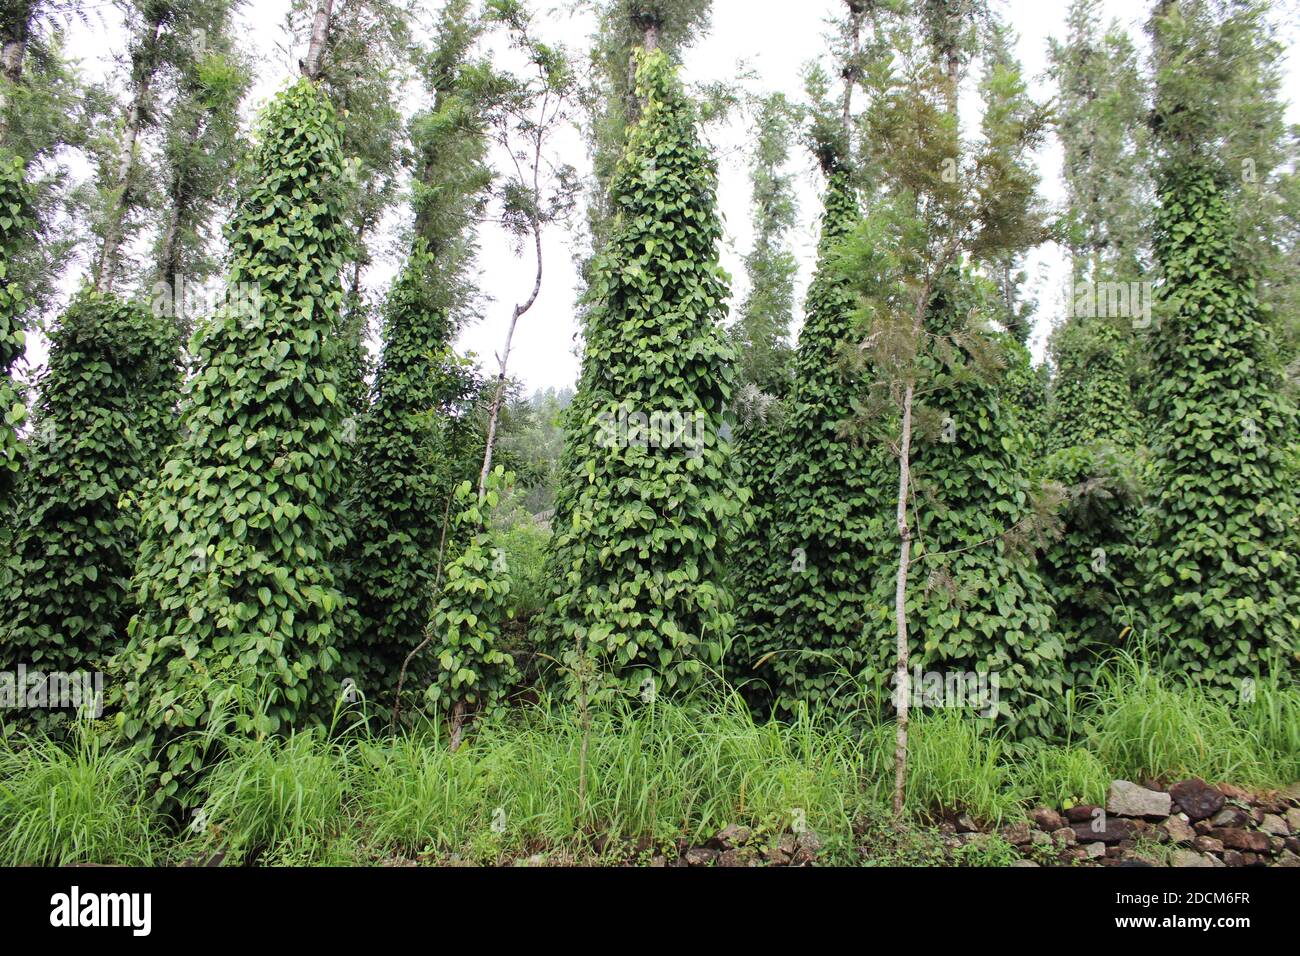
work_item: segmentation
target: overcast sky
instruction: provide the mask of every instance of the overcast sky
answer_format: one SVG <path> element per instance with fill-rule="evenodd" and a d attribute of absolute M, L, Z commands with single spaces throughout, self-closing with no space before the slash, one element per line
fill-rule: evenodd
<path fill-rule="evenodd" d="M 802 93 L 801 71 L 805 63 L 826 53 L 827 18 L 841 9 L 843 0 L 715 0 L 712 32 L 685 56 L 685 77 L 691 83 L 734 78 L 741 62 L 754 73 L 746 88 L 757 94 L 779 91 L 798 97 Z M 554 230 L 545 243 L 545 278 L 539 300 L 518 326 L 510 371 L 529 389 L 571 386 L 577 377 L 575 302 L 577 294 L 577 238 Z M 525 296 L 533 283 L 531 260 L 517 258 L 501 230 L 485 226 L 481 233 L 480 286 L 488 297 L 482 320 L 464 331 L 459 344 L 495 370 L 494 354 L 501 346 L 513 302 Z M 720 163 L 719 201 L 724 218 L 723 264 L 732 275 L 733 304 L 746 292 L 741 259 L 750 244 L 747 118 L 738 115 L 726 126 L 710 130 L 707 137 Z M 254 0 L 243 15 L 242 34 L 259 58 L 258 80 L 249 106 L 261 104 L 292 76 L 303 49 L 284 27 L 288 0 Z M 1036 95 L 1045 99 L 1053 93 L 1045 78 L 1048 37 L 1065 35 L 1066 0 L 994 0 L 995 5 L 1019 35 L 1018 52 Z M 110 72 L 114 55 L 125 48 L 120 19 L 110 4 L 91 4 L 91 24 L 73 27 L 70 48 L 90 78 Z M 1039 302 L 1033 349 L 1041 359 L 1045 337 L 1063 308 L 1067 272 L 1061 250 L 1048 245 L 1030 259 L 1031 293 Z M 801 223 L 793 238 L 801 264 L 799 308 L 811 272 L 822 186 L 810 159 L 796 148 Z M 1286 92 L 1292 121 L 1300 122 L 1300 72 L 1295 63 L 1300 21 L 1297 0 L 1283 0 L 1277 6 L 1287 10 L 1284 33 L 1290 52 Z M 582 50 L 592 27 L 588 17 L 551 13 L 540 19 L 543 38 Z M 1129 0 L 1105 0 L 1107 15 L 1118 19 L 1144 48 L 1143 25 L 1150 5 Z M 1062 197 L 1059 149 L 1054 138 L 1039 157 L 1045 197 L 1055 205 Z M 382 291 L 398 265 L 382 241 L 375 249 L 378 260 L 364 278 L 369 292 Z M 558 141 L 566 161 L 585 171 L 589 165 L 581 139 L 571 134 Z M 44 359 L 44 344 L 37 335 L 29 348 L 30 376 Z M 553 0 L 536 0 L 536 8 L 551 8 Z M 441 6 L 440 0 L 427 0 L 431 12 Z M 81 279 L 70 276 L 69 289 Z"/>

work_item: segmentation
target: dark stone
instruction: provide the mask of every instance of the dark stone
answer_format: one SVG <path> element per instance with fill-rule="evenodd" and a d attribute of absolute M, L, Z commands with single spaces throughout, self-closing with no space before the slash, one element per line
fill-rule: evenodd
<path fill-rule="evenodd" d="M 1193 778 L 1176 784 L 1169 788 L 1169 793 L 1182 812 L 1186 813 L 1191 820 L 1197 821 L 1210 817 L 1222 809 L 1225 799 L 1223 793 L 1198 778 Z"/>
<path fill-rule="evenodd" d="M 1039 807 L 1032 810 L 1029 814 L 1030 818 L 1039 829 L 1050 833 L 1058 830 L 1065 826 L 1065 822 L 1061 815 L 1054 810 L 1044 807 Z"/>
<path fill-rule="evenodd" d="M 1122 841 L 1130 838 L 1134 831 L 1131 821 L 1109 817 L 1103 817 L 1087 823 L 1076 823 L 1072 827 L 1079 842 L 1084 843 L 1100 842 L 1109 845 L 1117 844 Z"/>
<path fill-rule="evenodd" d="M 1080 806 L 1072 807 L 1065 810 L 1064 814 L 1068 822 L 1073 824 L 1090 822 L 1093 818 L 1094 812 L 1099 808 L 1088 805 L 1082 805 Z"/>
<path fill-rule="evenodd" d="M 1213 831 L 1212 836 L 1222 841 L 1225 848 L 1239 851 L 1257 853 L 1269 853 L 1270 845 L 1268 835 L 1254 831 L 1232 828 L 1220 828 Z"/>

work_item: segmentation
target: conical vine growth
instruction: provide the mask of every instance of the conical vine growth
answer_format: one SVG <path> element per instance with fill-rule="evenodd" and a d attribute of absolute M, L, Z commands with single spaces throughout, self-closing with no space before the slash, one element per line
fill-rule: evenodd
<path fill-rule="evenodd" d="M 442 423 L 453 387 L 452 372 L 445 360 L 454 331 L 454 322 L 429 282 L 435 263 L 420 242 L 390 291 L 385 310 L 384 345 L 376 376 L 374 405 L 359 426 L 356 454 L 358 479 L 351 507 L 352 532 L 347 563 L 348 592 L 354 598 L 357 619 L 342 649 L 344 669 L 368 696 L 392 694 L 405 656 L 421 641 L 428 622 L 450 489 L 447 442 Z"/>
<path fill-rule="evenodd" d="M 10 277 L 10 270 L 35 226 L 29 211 L 30 205 L 24 180 L 24 163 L 6 150 L 0 153 L 0 514 L 7 514 L 15 481 L 22 466 L 22 447 L 17 431 L 26 417 L 25 403 L 12 378 L 13 367 L 22 354 L 25 340 L 23 322 L 27 302 L 21 285 Z M 8 524 L 7 517 L 1 524 Z"/>
<path fill-rule="evenodd" d="M 941 278 L 925 322 L 932 341 L 921 359 L 935 385 L 926 402 L 931 420 L 913 449 L 913 506 L 917 515 L 913 572 L 906 594 L 912 671 L 936 675 L 946 688 L 958 677 L 976 679 L 979 695 L 946 702 L 997 719 L 1019 738 L 1051 735 L 1049 711 L 1062 692 L 1062 652 L 1050 596 L 1031 547 L 1042 519 L 1028 474 L 1030 448 L 1018 407 L 999 380 L 997 364 L 1008 351 L 1002 335 L 966 317 L 979 316 L 985 324 L 995 313 L 992 291 L 977 277 L 955 268 Z M 895 587 L 889 573 L 896 559 L 889 541 L 889 529 L 895 520 L 892 506 L 880 515 L 871 537 L 882 544 L 875 573 L 869 576 L 875 587 L 868 645 L 878 656 L 877 675 L 890 674 Z M 884 469 L 875 480 L 883 484 L 897 467 L 887 455 Z M 911 688 L 923 701 L 927 692 L 924 680 Z"/>
<path fill-rule="evenodd" d="M 695 129 L 696 116 L 664 52 L 638 53 L 637 91 L 644 105 L 611 186 L 617 221 L 595 265 L 586 324 L 586 345 L 578 393 L 569 413 L 565 485 L 558 496 L 552 562 L 561 649 L 581 647 L 628 684 L 645 688 L 647 680 L 668 691 L 690 685 L 720 663 L 732 630 L 731 598 L 722 584 L 724 539 L 745 498 L 730 468 L 728 443 L 720 436 L 732 395 L 732 352 L 722 331 L 727 279 L 717 261 L 721 229 L 715 201 L 716 170 Z"/>
<path fill-rule="evenodd" d="M 1132 624 L 1129 613 L 1137 591 L 1135 565 L 1142 477 L 1135 407 L 1128 375 L 1129 362 L 1124 334 L 1102 320 L 1075 320 L 1063 326 L 1053 337 L 1052 349 L 1056 370 L 1047 428 L 1048 455 L 1042 467 L 1044 477 L 1059 484 L 1064 495 L 1060 535 L 1045 548 L 1040 565 L 1054 597 L 1069 679 L 1077 687 L 1087 687 L 1095 679 L 1101 659 L 1118 645 L 1125 628 Z"/>
<path fill-rule="evenodd" d="M 743 603 L 746 655 L 761 681 L 766 682 L 778 711 L 789 715 L 801 701 L 816 706 L 838 699 L 847 705 L 858 702 L 851 683 L 870 657 L 864 643 L 871 549 L 868 526 L 880 496 L 872 483 L 869 448 L 844 433 L 841 425 L 852 416 L 857 391 L 841 360 L 840 349 L 853 339 L 856 302 L 846 280 L 832 264 L 840 244 L 852 233 L 861 215 L 848 171 L 833 165 L 829 171 L 817 270 L 807 296 L 805 321 L 799 337 L 794 385 L 782 426 L 783 442 L 772 485 L 771 530 L 756 561 L 746 562 L 749 590 Z"/>
<path fill-rule="evenodd" d="M 1150 405 L 1158 423 L 1154 446 L 1154 491 L 1145 551 L 1145 594 L 1157 643 L 1171 655 L 1177 674 L 1204 681 L 1231 696 L 1242 693 L 1242 681 L 1272 666 L 1296 666 L 1300 628 L 1300 589 L 1295 474 L 1288 461 L 1288 449 L 1300 425 L 1271 363 L 1269 333 L 1260 313 L 1254 285 L 1243 264 L 1233 222 L 1233 210 L 1208 163 L 1175 163 L 1163 176 L 1155 239 L 1163 280 L 1156 329 L 1150 341 L 1154 388 Z"/>
<path fill-rule="evenodd" d="M 203 766 L 205 745 L 199 733 L 227 715 L 241 732 L 287 732 L 310 708 L 335 660 L 336 613 L 340 602 L 330 563 L 336 539 L 332 514 L 339 477 L 341 404 L 326 337 L 336 327 L 342 296 L 339 274 L 349 239 L 340 213 L 343 173 L 338 121 L 326 97 L 308 81 L 301 81 L 276 97 L 264 117 L 254 180 L 242 200 L 230 232 L 232 302 L 201 331 L 197 340 L 197 371 L 183 411 L 185 437 L 166 464 L 145 508 L 138 575 L 140 611 L 130 626 L 131 644 L 121 663 L 127 698 L 119 716 L 126 736 L 149 747 L 163 800 L 183 799 L 188 776 Z"/>
<path fill-rule="evenodd" d="M 0 656 L 9 665 L 21 662 L 41 671 L 103 670 L 106 658 L 121 649 L 132 608 L 131 579 L 135 563 L 139 514 L 130 499 L 156 475 L 164 449 L 172 441 L 180 378 L 179 351 L 171 322 L 112 296 L 85 290 L 73 302 L 52 330 L 48 366 L 40 381 L 34 433 L 25 472 L 18 489 L 12 540 L 4 571 L 4 600 L 0 618 Z"/>

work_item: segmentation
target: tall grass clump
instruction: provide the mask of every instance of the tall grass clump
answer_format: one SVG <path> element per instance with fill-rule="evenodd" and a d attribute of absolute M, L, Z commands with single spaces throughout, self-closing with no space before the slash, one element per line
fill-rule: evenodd
<path fill-rule="evenodd" d="M 1098 756 L 1085 748 L 1034 743 L 1019 747 L 1011 774 L 1015 778 L 1023 799 L 1028 803 L 1056 808 L 1079 805 L 1099 805 L 1104 803 L 1112 776 Z"/>
<path fill-rule="evenodd" d="M 227 756 L 202 780 L 203 800 L 184 823 L 198 844 L 226 851 L 226 862 L 303 865 L 339 862 L 335 842 L 352 826 L 346 808 L 352 765 L 351 745 L 329 739 L 315 730 L 287 736 L 250 739 L 232 735 L 226 739 Z"/>
<path fill-rule="evenodd" d="M 1010 745 L 1002 733 L 985 720 L 979 720 L 956 710 L 940 710 L 915 716 L 909 732 L 909 771 L 905 801 L 909 814 L 925 819 L 945 810 L 963 810 L 986 822 L 999 823 L 1016 815 L 1024 799 L 1014 775 Z M 894 725 L 885 722 L 874 729 L 867 776 L 877 800 L 883 802 L 891 798 Z"/>
<path fill-rule="evenodd" d="M 1243 685 L 1236 701 L 1212 695 L 1196 685 L 1183 685 L 1135 655 L 1121 655 L 1102 673 L 1089 714 L 1089 746 L 1113 775 L 1133 780 L 1160 778 L 1169 780 L 1191 776 L 1258 787 L 1290 784 L 1300 773 L 1300 691 L 1292 680 L 1277 675 Z"/>
<path fill-rule="evenodd" d="M 408 855 L 462 847 L 491 826 L 478 747 L 468 744 L 454 754 L 434 736 L 409 734 L 388 740 L 363 740 L 356 746 L 353 786 L 356 815 L 366 828 L 368 838 L 379 848 Z"/>
<path fill-rule="evenodd" d="M 164 826 L 148 808 L 142 756 L 134 750 L 114 749 L 93 727 L 79 722 L 63 744 L 42 736 L 16 739 L 0 738 L 0 865 L 56 866 L 87 862 L 151 866 L 156 860 L 155 837 Z"/>

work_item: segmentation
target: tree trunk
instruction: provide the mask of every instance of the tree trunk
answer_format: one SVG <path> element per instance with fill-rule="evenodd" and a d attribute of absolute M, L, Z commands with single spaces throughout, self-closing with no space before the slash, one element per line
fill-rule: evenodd
<path fill-rule="evenodd" d="M 190 205 L 191 197 L 182 176 L 182 169 L 173 169 L 173 178 L 169 191 L 170 206 L 156 265 L 157 279 L 163 282 L 175 282 L 182 269 L 180 231 L 181 223 Z M 203 133 L 204 113 L 200 110 L 195 113 L 191 124 L 185 135 L 186 152 L 192 151 Z M 178 291 L 173 288 L 173 296 Z"/>
<path fill-rule="evenodd" d="M 646 25 L 644 35 L 644 47 L 647 52 L 657 50 L 659 46 L 659 38 L 660 28 L 658 22 L 652 21 Z"/>
<path fill-rule="evenodd" d="M 850 3 L 850 18 L 849 22 L 850 42 L 850 61 L 846 66 L 844 72 L 845 85 L 842 100 L 842 122 L 845 139 L 845 159 L 851 166 L 853 155 L 852 116 L 851 110 L 854 87 L 860 81 L 861 73 L 859 61 L 861 54 L 861 31 L 865 12 L 854 4 Z"/>
<path fill-rule="evenodd" d="M 21 81 L 24 58 L 34 7 L 34 0 L 19 1 L 8 6 L 9 17 L 0 26 L 0 70 L 9 84 L 16 85 Z M 0 145 L 7 145 L 9 127 L 8 104 L 6 96 L 0 92 Z"/>
<path fill-rule="evenodd" d="M 507 384 L 507 366 L 513 339 L 519 318 L 530 309 L 538 297 L 543 273 L 543 265 L 540 224 L 534 221 L 533 228 L 536 262 L 535 281 L 531 294 L 525 302 L 514 307 L 508 329 L 503 351 L 499 358 L 499 371 L 490 409 L 483 464 L 480 473 L 478 491 L 480 501 L 485 497 L 488 476 L 491 471 L 494 447 L 501 407 L 503 403 Z"/>
<path fill-rule="evenodd" d="M 11 83 L 18 83 L 21 77 L 26 46 L 35 5 L 34 0 L 21 1 L 6 5 L 10 15 L 5 22 L 0 23 L 0 66 L 6 79 Z"/>
<path fill-rule="evenodd" d="M 300 64 L 304 76 L 314 83 L 319 80 L 321 72 L 321 62 L 327 42 L 333 7 L 333 0 L 320 0 L 317 5 L 314 16 L 309 48 L 306 58 Z"/>
<path fill-rule="evenodd" d="M 908 624 L 906 610 L 906 598 L 911 556 L 911 531 L 907 508 L 910 490 L 910 464 L 914 384 L 909 382 L 906 387 L 903 406 L 899 462 L 899 484 L 896 519 L 900 542 L 896 587 L 896 627 L 897 633 L 895 686 L 896 698 L 896 726 L 895 779 L 893 805 L 896 821 L 901 824 L 903 820 L 907 769 L 908 728 L 911 695 L 909 669 Z"/>
<path fill-rule="evenodd" d="M 157 68 L 156 53 L 162 31 L 162 21 L 160 17 L 147 25 L 148 30 L 139 54 L 143 62 L 137 78 L 133 99 L 128 112 L 122 150 L 122 157 L 114 188 L 115 197 L 107 219 L 100 255 L 94 271 L 94 285 L 97 291 L 107 294 L 111 292 L 116 276 L 118 255 L 123 238 L 124 221 L 128 207 L 137 159 L 137 145 L 148 97 Z"/>

